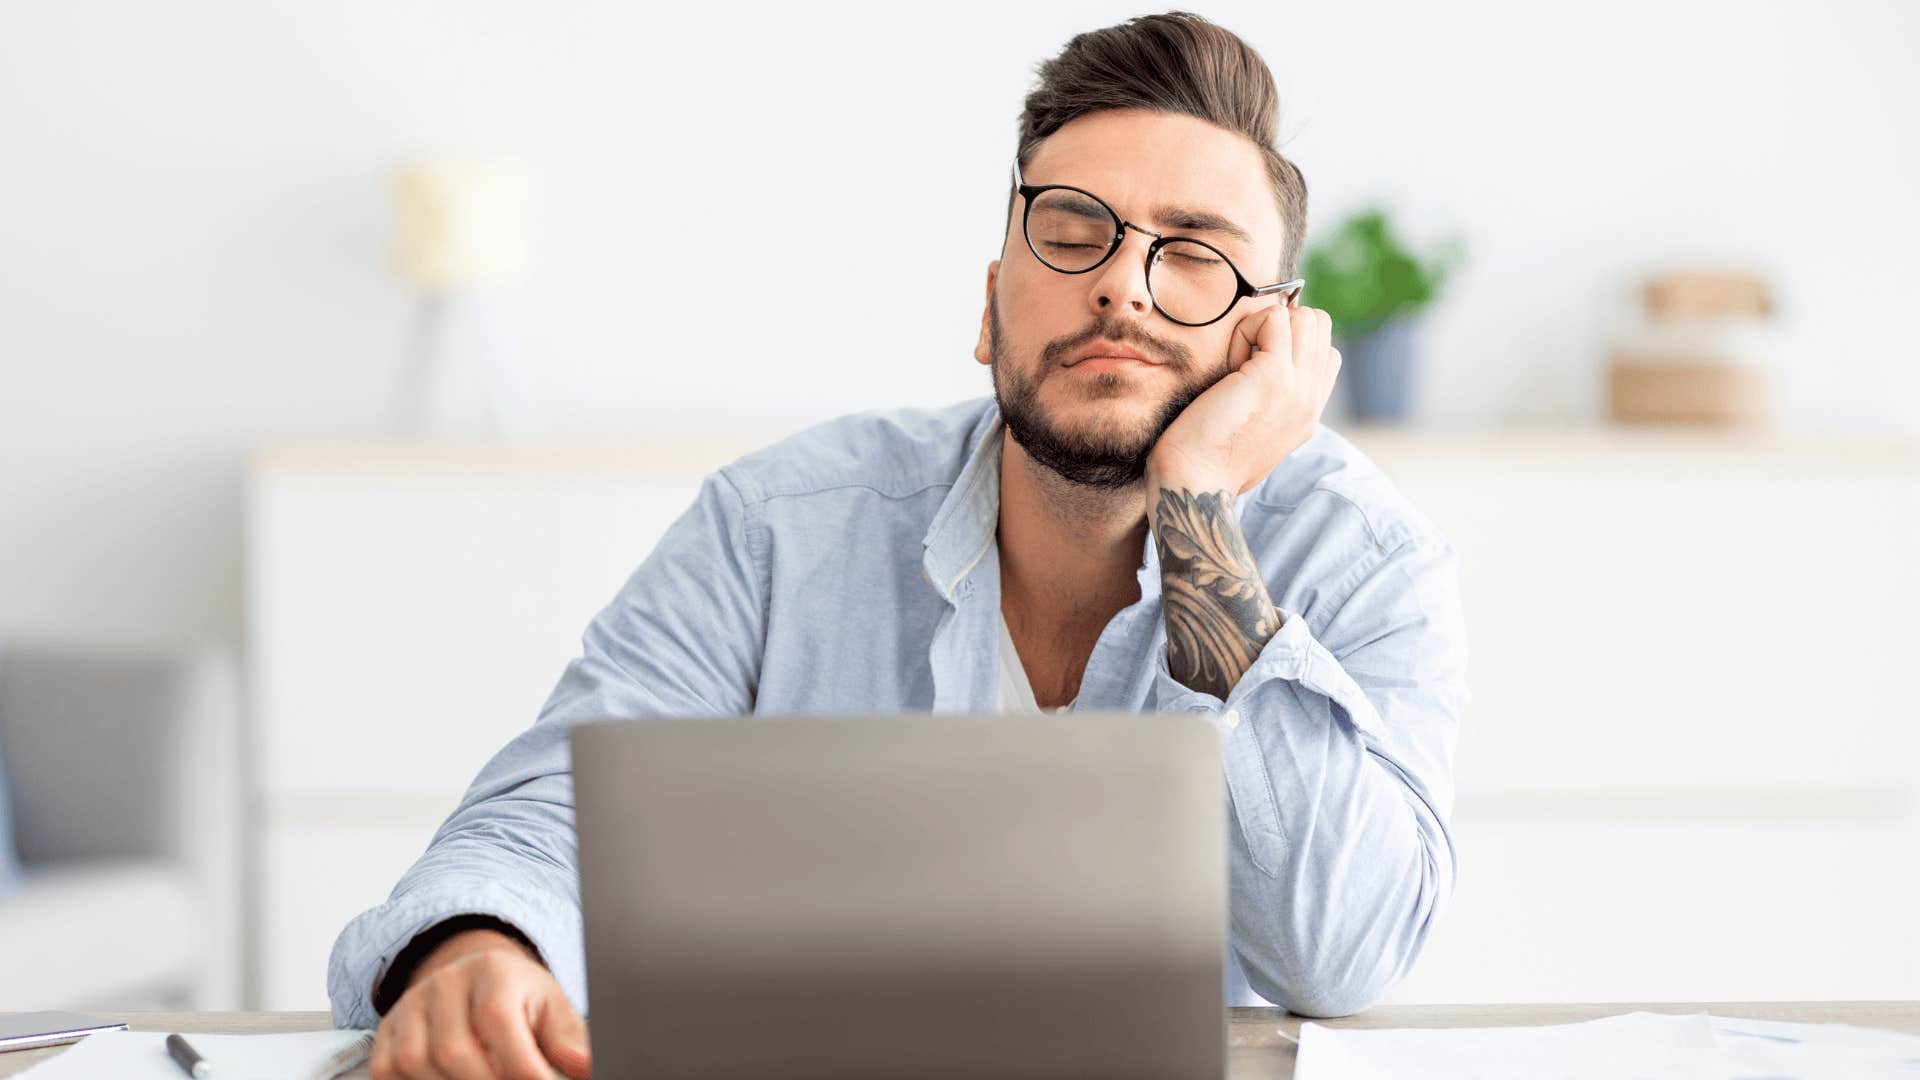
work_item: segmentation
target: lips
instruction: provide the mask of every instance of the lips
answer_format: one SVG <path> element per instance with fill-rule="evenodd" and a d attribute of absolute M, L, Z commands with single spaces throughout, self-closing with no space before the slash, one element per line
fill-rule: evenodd
<path fill-rule="evenodd" d="M 1099 358 L 1110 358 L 1134 360 L 1149 364 L 1155 364 L 1159 362 L 1134 349 L 1105 340 L 1094 342 L 1077 353 L 1066 366 L 1071 367 L 1087 360 Z"/>

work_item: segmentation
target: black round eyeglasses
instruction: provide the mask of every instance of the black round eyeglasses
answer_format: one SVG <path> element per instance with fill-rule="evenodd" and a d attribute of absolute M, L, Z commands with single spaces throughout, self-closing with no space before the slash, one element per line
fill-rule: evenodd
<path fill-rule="evenodd" d="M 1196 238 L 1163 235 L 1125 221 L 1104 201 L 1081 189 L 1065 185 L 1025 185 L 1016 159 L 1013 168 L 1014 185 L 1024 203 L 1022 226 L 1029 249 L 1044 266 L 1065 274 L 1087 273 L 1101 266 L 1123 244 L 1127 228 L 1154 238 L 1146 253 L 1146 283 L 1155 308 L 1171 321 L 1184 326 L 1205 326 L 1226 316 L 1241 298 L 1283 293 L 1289 305 L 1297 303 L 1304 277 L 1258 288 L 1252 285 L 1221 250 Z"/>

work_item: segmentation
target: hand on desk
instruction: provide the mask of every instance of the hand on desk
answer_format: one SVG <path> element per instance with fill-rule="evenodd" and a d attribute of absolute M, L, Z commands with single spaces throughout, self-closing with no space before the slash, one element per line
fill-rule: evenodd
<path fill-rule="evenodd" d="M 556 1067 L 568 1077 L 583 1080 L 591 1075 L 588 1029 L 549 970 L 512 938 L 493 930 L 476 929 L 459 932 L 442 943 L 417 967 L 407 988 L 379 1023 L 369 1064 L 372 1080 L 550 1080 Z"/>

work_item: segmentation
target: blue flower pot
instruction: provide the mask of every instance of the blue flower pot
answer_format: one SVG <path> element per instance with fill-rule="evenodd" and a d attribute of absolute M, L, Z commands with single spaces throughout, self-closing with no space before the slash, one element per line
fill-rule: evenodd
<path fill-rule="evenodd" d="M 1415 374 L 1420 348 L 1422 320 L 1418 317 L 1407 317 L 1389 321 L 1368 334 L 1338 344 L 1343 361 L 1337 380 L 1345 385 L 1350 413 L 1355 420 L 1365 422 L 1400 422 L 1411 417 L 1415 399 Z"/>

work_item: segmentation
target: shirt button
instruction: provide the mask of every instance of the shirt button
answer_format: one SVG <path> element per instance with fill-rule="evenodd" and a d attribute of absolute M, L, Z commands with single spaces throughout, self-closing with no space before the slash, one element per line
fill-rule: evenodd
<path fill-rule="evenodd" d="M 1241 721 L 1241 717 L 1239 713 L 1236 709 L 1229 709 L 1223 716 L 1223 722 L 1228 730 L 1232 730 L 1237 728 Z"/>

